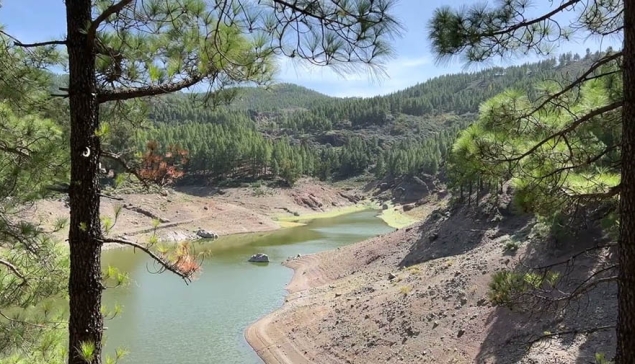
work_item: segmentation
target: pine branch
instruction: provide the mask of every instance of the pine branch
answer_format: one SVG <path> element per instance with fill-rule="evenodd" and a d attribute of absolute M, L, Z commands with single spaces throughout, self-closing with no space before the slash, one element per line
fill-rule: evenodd
<path fill-rule="evenodd" d="M 106 238 L 107 239 L 101 239 L 100 241 L 105 244 L 109 243 L 126 245 L 131 246 L 142 251 L 151 257 L 155 261 L 161 265 L 163 269 L 167 270 L 177 275 L 183 279 L 187 283 L 191 282 L 191 274 L 183 272 L 180 270 L 173 264 L 168 261 L 164 258 L 158 255 L 153 252 L 148 248 L 138 243 L 126 240 Z"/>
<path fill-rule="evenodd" d="M 45 322 L 40 324 L 38 323 L 34 323 L 22 320 L 18 320 L 11 318 L 2 312 L 0 310 L 0 317 L 1 317 L 13 323 L 21 324 L 39 328 L 44 328 L 49 327 L 52 325 L 54 327 L 60 327 L 66 324 L 66 322 Z"/>
<path fill-rule="evenodd" d="M 570 0 L 570 1 L 563 3 L 557 8 L 548 13 L 536 18 L 518 23 L 508 28 L 503 29 L 489 33 L 478 34 L 483 37 L 493 37 L 507 34 L 512 33 L 518 29 L 525 28 L 530 26 L 544 21 L 549 19 L 555 15 L 563 11 L 568 7 L 572 6 L 582 1 L 580 0 Z"/>
<path fill-rule="evenodd" d="M 541 295 L 534 295 L 538 298 L 543 301 L 556 304 L 558 303 L 569 302 L 587 293 L 595 288 L 601 284 L 607 283 L 614 282 L 618 280 L 618 276 L 610 276 L 596 279 L 591 282 L 587 284 L 585 284 L 597 275 L 604 272 L 608 270 L 615 269 L 617 266 L 611 266 L 610 268 L 604 269 L 595 273 L 588 278 L 571 292 L 569 293 L 562 292 L 564 296 L 557 298 L 548 297 Z"/>
<path fill-rule="evenodd" d="M 54 40 L 52 41 L 41 42 L 33 43 L 23 43 L 18 41 L 14 41 L 14 45 L 17 46 L 25 48 L 30 48 L 46 46 L 55 45 L 66 45 L 67 41 L 58 40 Z"/>
<path fill-rule="evenodd" d="M 573 255 L 566 260 L 551 264 L 543 266 L 535 267 L 531 267 L 532 270 L 543 270 L 555 267 L 561 265 L 565 264 L 569 264 L 577 258 L 581 256 L 589 253 L 593 251 L 607 248 L 611 248 L 617 246 L 616 242 L 606 244 L 594 246 L 583 250 Z"/>
<path fill-rule="evenodd" d="M 125 199 L 118 197 L 113 196 L 111 195 L 101 194 L 98 196 L 102 197 L 118 201 L 122 201 Z"/>
<path fill-rule="evenodd" d="M 588 334 L 600 331 L 615 329 L 615 325 L 611 325 L 607 326 L 603 326 L 594 328 L 586 329 L 575 329 L 544 334 L 530 341 L 529 343 L 532 344 L 545 339 L 557 336 L 572 334 Z"/>
<path fill-rule="evenodd" d="M 613 103 L 593 110 L 576 120 L 567 127 L 547 137 L 519 156 L 515 157 L 498 160 L 498 162 L 517 162 L 530 155 L 540 148 L 542 146 L 551 140 L 562 136 L 575 130 L 578 126 L 591 119 L 602 114 L 616 109 L 622 106 L 623 102 L 621 101 L 617 101 Z"/>
<path fill-rule="evenodd" d="M 595 277 L 609 271 L 616 270 L 618 269 L 618 265 L 616 264 L 601 269 L 596 271 L 587 278 L 582 282 L 570 293 L 569 297 L 564 297 L 564 299 L 572 299 L 592 290 L 593 288 L 602 283 L 606 283 L 618 280 L 618 276 L 611 276 L 605 277 L 595 280 L 593 280 Z M 588 284 L 588 282 L 592 282 Z"/>
<path fill-rule="evenodd" d="M 55 186 L 47 186 L 46 189 L 51 191 L 56 192 L 67 194 L 69 193 L 70 189 L 70 185 L 67 183 L 63 183 Z"/>
<path fill-rule="evenodd" d="M 113 153 L 108 151 L 101 151 L 100 154 L 101 157 L 104 157 L 114 161 L 121 165 L 127 172 L 133 174 L 144 186 L 147 190 L 149 187 L 147 181 L 140 175 L 138 171 L 133 168 L 118 154 Z"/>
<path fill-rule="evenodd" d="M 590 193 L 582 194 L 576 194 L 568 192 L 565 188 L 561 188 L 562 192 L 569 197 L 577 199 L 595 199 L 599 198 L 604 199 L 608 198 L 613 197 L 619 194 L 621 190 L 621 185 L 617 185 L 610 188 L 605 192 Z"/>
<path fill-rule="evenodd" d="M 109 90 L 102 89 L 98 93 L 97 99 L 99 103 L 103 103 L 111 101 L 119 101 L 150 96 L 154 96 L 176 92 L 194 85 L 205 79 L 206 75 L 195 75 L 178 82 L 176 82 L 163 85 L 150 86 L 134 88 L 124 88 Z"/>
<path fill-rule="evenodd" d="M 593 73 L 597 69 L 613 60 L 617 59 L 623 55 L 623 52 L 619 52 L 603 58 L 596 62 L 586 71 L 582 75 L 572 82 L 566 87 L 560 91 L 550 96 L 528 114 L 524 115 L 524 117 L 528 117 L 534 114 L 540 110 L 550 102 L 558 98 L 575 87 L 583 82 L 590 80 L 591 78 L 587 79 L 587 77 Z"/>
<path fill-rule="evenodd" d="M 327 20 L 327 16 L 322 16 L 313 13 L 305 9 L 303 9 L 297 6 L 297 0 L 292 4 L 286 1 L 280 0 L 271 0 L 275 3 L 288 8 L 295 12 L 296 12 L 307 17 L 316 19 L 323 22 Z M 350 24 L 346 24 L 342 22 L 335 19 L 328 19 L 331 23 L 343 26 L 350 26 Z M 336 5 L 340 5 L 337 2 Z M 309 4 L 314 4 L 313 2 Z"/>
<path fill-rule="evenodd" d="M 617 149 L 618 145 L 614 145 L 606 148 L 600 153 L 592 157 L 589 157 L 584 161 L 578 164 L 574 164 L 565 166 L 554 170 L 545 175 L 540 177 L 540 179 L 545 179 L 566 171 L 572 170 L 588 166 L 596 162 L 609 153 Z M 570 155 L 573 156 L 573 154 Z"/>
<path fill-rule="evenodd" d="M 16 266 L 6 260 L 0 259 L 0 265 L 2 265 L 6 267 L 13 272 L 14 276 L 15 275 L 24 281 L 26 281 L 26 279 L 24 275 L 20 272 Z"/>
<path fill-rule="evenodd" d="M 28 148 L 26 152 L 17 148 L 7 146 L 3 141 L 1 145 L 0 143 L 0 151 L 8 153 L 13 154 L 19 155 L 26 158 L 30 157 Z"/>
<path fill-rule="evenodd" d="M 13 40 L 15 46 L 17 46 L 25 48 L 30 48 L 51 45 L 66 45 L 67 41 L 56 40 L 52 41 L 33 43 L 23 43 L 18 39 L 15 37 L 4 31 L 0 30 L 0 34 L 1 34 Z"/>
<path fill-rule="evenodd" d="M 49 95 L 52 97 L 67 98 L 71 95 L 67 94 L 59 94 L 53 93 Z"/>
<path fill-rule="evenodd" d="M 118 13 L 126 6 L 130 4 L 134 0 L 122 0 L 112 5 L 106 9 L 96 19 L 92 21 L 90 26 L 87 31 L 87 39 L 89 46 L 93 46 L 93 44 L 96 34 L 98 28 L 100 24 L 104 22 L 107 18 L 116 13 Z"/>

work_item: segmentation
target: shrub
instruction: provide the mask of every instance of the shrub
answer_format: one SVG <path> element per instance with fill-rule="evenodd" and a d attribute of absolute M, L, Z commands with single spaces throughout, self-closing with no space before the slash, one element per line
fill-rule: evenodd
<path fill-rule="evenodd" d="M 506 270 L 494 273 L 489 286 L 490 290 L 488 295 L 491 302 L 495 305 L 505 306 L 512 309 L 515 304 L 520 302 L 519 297 L 524 294 L 530 291 L 539 289 L 545 285 L 549 285 L 551 287 L 555 287 L 559 277 L 559 273 L 555 272 L 551 272 L 541 275 L 531 272 L 513 272 Z"/>
<path fill-rule="evenodd" d="M 608 360 L 606 358 L 604 353 L 600 352 L 595 354 L 595 360 L 596 364 L 613 364 L 613 362 Z"/>
<path fill-rule="evenodd" d="M 406 296 L 412 291 L 412 287 L 410 286 L 403 286 L 400 288 L 400 292 L 405 296 Z"/>
<path fill-rule="evenodd" d="M 505 244 L 504 249 L 505 252 L 515 253 L 519 248 L 520 247 L 520 243 L 516 241 L 512 241 L 510 240 Z"/>

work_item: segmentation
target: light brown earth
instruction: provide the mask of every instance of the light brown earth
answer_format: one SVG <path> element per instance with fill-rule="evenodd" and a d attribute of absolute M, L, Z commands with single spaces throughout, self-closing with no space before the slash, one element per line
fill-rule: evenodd
<path fill-rule="evenodd" d="M 616 289 L 613 284 L 601 285 L 556 315 L 552 312 L 522 313 L 491 305 L 488 299 L 488 287 L 493 273 L 504 268 L 518 267 L 520 263 L 536 266 L 558 261 L 605 238 L 588 232 L 554 246 L 552 242 L 540 241 L 533 220 L 495 208 L 485 213 L 482 208 L 465 207 L 455 210 L 445 209 L 446 198 L 418 208 L 416 212 L 423 220 L 406 228 L 339 249 L 288 260 L 285 264 L 296 271 L 287 288 L 289 293 L 284 306 L 256 322 L 246 330 L 245 338 L 267 364 L 278 363 L 471 363 L 596 363 L 594 354 L 605 351 L 607 359 L 612 356 L 615 340 L 612 328 L 591 333 L 564 334 L 613 324 L 616 318 Z M 566 280 L 576 284 L 601 267 L 598 257 L 585 255 L 578 258 Z M 514 256 L 504 250 L 507 242 L 516 242 L 519 248 Z M 543 335 L 548 337 L 531 343 Z"/>
<path fill-rule="evenodd" d="M 293 188 L 278 188 L 274 189 L 265 187 L 228 188 L 219 193 L 217 189 L 204 187 L 194 187 L 182 188 L 177 191 L 169 190 L 162 194 L 156 193 L 117 195 L 118 200 L 103 197 L 101 201 L 101 216 L 114 217 L 115 206 L 122 205 L 123 207 L 115 225 L 110 231 L 109 236 L 120 236 L 129 239 L 141 241 L 149 235 L 153 228 L 153 218 L 133 210 L 139 208 L 164 221 L 157 228 L 157 234 L 162 241 L 180 241 L 195 238 L 195 233 L 199 228 L 216 233 L 221 236 L 230 234 L 269 231 L 293 225 L 289 220 L 300 219 L 304 216 L 318 217 L 322 215 L 326 216 L 362 208 L 362 203 L 356 205 L 348 198 L 355 197 L 355 193 L 344 191 L 311 179 L 304 179 L 297 182 Z M 69 209 L 61 199 L 41 200 L 25 210 L 24 214 L 39 222 L 45 227 L 51 228 L 58 218 L 69 218 Z M 67 229 L 63 229 L 56 234 L 60 241 L 67 236 Z"/>

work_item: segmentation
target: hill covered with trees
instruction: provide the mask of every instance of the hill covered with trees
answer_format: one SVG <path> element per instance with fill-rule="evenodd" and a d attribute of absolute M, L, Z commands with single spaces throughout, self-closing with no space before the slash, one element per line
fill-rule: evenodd
<path fill-rule="evenodd" d="M 368 98 L 333 98 L 293 84 L 278 84 L 268 88 L 245 87 L 226 90 L 211 101 L 202 94 L 179 93 L 152 100 L 148 106 L 151 127 L 135 130 L 131 139 L 136 150 L 144 151 L 148 140 L 156 140 L 163 149 L 175 144 L 189 152 L 188 160 L 184 168 L 190 182 L 201 181 L 211 182 L 230 178 L 247 179 L 281 177 L 291 183 L 301 175 L 315 176 L 324 180 L 346 178 L 365 173 L 374 173 L 377 178 L 436 173 L 443 163 L 458 132 L 474 121 L 483 102 L 512 87 L 534 97 L 539 91 L 534 85 L 545 79 L 564 82 L 576 77 L 601 54 L 588 52 L 583 56 L 569 54 L 535 63 L 503 68 L 499 67 L 468 73 L 444 75 L 388 95 Z"/>

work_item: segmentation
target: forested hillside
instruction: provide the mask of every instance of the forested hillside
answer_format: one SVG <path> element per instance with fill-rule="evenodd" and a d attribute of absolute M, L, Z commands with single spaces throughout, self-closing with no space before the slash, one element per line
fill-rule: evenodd
<path fill-rule="evenodd" d="M 442 164 L 457 133 L 475 120 L 480 104 L 511 87 L 536 98 L 538 91 L 534 86 L 541 80 L 569 81 L 601 55 L 588 52 L 585 56 L 569 54 L 535 63 L 503 68 L 492 68 L 475 72 L 441 76 L 389 95 L 369 98 L 332 98 L 293 84 L 279 84 L 268 88 L 236 88 L 224 91 L 213 103 L 200 94 L 176 94 L 153 100 L 149 106 L 149 115 L 154 127 L 135 131 L 134 142 L 136 150 L 143 151 L 148 140 L 156 140 L 162 148 L 175 144 L 189 151 L 188 163 L 184 167 L 191 183 L 194 176 L 202 182 L 230 178 L 248 178 L 281 177 L 290 183 L 302 175 L 316 176 L 324 180 L 346 178 L 364 173 L 374 173 L 378 178 L 425 173 L 434 174 Z"/>

